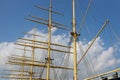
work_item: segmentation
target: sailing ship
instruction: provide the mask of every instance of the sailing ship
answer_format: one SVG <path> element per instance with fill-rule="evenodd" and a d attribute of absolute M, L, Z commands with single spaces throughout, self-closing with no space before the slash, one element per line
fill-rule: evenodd
<path fill-rule="evenodd" d="M 108 23 L 110 21 L 106 20 L 102 27 L 94 38 L 89 46 L 86 50 L 81 56 L 80 59 L 77 59 L 77 40 L 80 35 L 81 34 L 76 31 L 76 25 L 75 4 L 75 0 L 72 0 L 72 30 L 68 29 L 64 24 L 59 23 L 52 20 L 52 16 L 53 14 L 62 15 L 64 15 L 60 13 L 52 10 L 52 0 L 50 0 L 50 2 L 49 9 L 38 6 L 35 6 L 35 7 L 49 12 L 48 20 L 43 18 L 40 18 L 35 16 L 29 15 L 30 18 L 25 18 L 26 20 L 38 23 L 44 25 L 46 25 L 48 28 L 48 33 L 45 35 L 39 35 L 36 28 L 33 28 L 32 33 L 24 33 L 28 36 L 27 37 L 21 38 L 20 37 L 16 43 L 15 43 L 17 47 L 20 51 L 23 51 L 23 54 L 19 55 L 13 55 L 9 56 L 8 64 L 15 65 L 19 68 L 18 69 L 8 70 L 5 71 L 10 71 L 10 74 L 4 74 L 8 76 L 3 76 L 2 78 L 19 80 L 81 80 L 81 77 L 80 79 L 77 77 L 79 77 L 78 73 L 80 70 L 78 67 L 79 63 L 84 59 L 88 51 L 94 43 L 95 41 Z M 64 45 L 65 44 L 56 43 L 52 42 L 52 29 L 55 28 L 68 31 L 69 31 L 71 36 L 71 40 L 69 42 L 71 43 Z M 118 69 L 100 74 L 90 77 L 83 79 L 85 80 L 89 80 L 98 79 L 107 80 L 109 79 L 106 77 L 103 76 L 109 74 L 116 72 L 116 74 L 114 74 L 113 78 L 108 80 L 119 80 L 120 80 L 120 79 L 117 72 L 120 71 L 119 67 Z M 71 58 L 71 62 L 70 60 Z"/>

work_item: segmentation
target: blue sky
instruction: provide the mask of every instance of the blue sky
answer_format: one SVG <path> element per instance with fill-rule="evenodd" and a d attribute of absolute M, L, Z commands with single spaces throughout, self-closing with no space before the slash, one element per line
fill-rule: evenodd
<path fill-rule="evenodd" d="M 24 18 L 28 17 L 29 14 L 43 18 L 46 18 L 47 20 L 48 15 L 46 11 L 43 11 L 38 9 L 33 6 L 35 5 L 39 5 L 48 8 L 49 2 L 49 0 L 0 0 L 0 39 L 0 43 L 5 42 L 15 42 L 19 37 L 23 37 L 24 34 L 21 32 L 27 32 L 31 30 L 32 28 L 36 26 L 39 27 L 39 30 L 47 30 L 47 27 L 44 26 L 33 22 L 27 21 Z M 109 19 L 111 28 L 114 31 L 120 36 L 120 0 L 93 0 L 93 2 L 87 16 L 86 22 L 85 22 L 89 30 L 92 37 L 92 38 L 89 38 L 84 26 L 83 27 L 82 29 L 80 38 L 81 40 L 85 38 L 89 41 L 93 38 L 104 22 L 107 19 Z M 53 19 L 54 21 L 62 23 L 66 25 L 70 28 L 71 26 L 71 17 L 72 19 L 71 12 L 71 1 L 73 0 L 53 0 L 53 9 L 56 11 L 58 11 L 64 14 L 64 16 L 53 15 Z M 102 39 L 105 44 L 105 46 L 102 46 L 98 44 L 99 46 L 104 48 L 107 47 L 106 50 L 103 51 L 103 53 L 108 51 L 112 44 L 116 43 L 116 40 L 114 36 L 108 27 L 109 26 L 107 26 L 101 35 L 100 41 Z M 86 8 L 89 1 L 90 0 L 76 0 L 77 14 L 76 12 L 77 22 L 77 32 L 81 21 L 81 20 Z M 9 49 L 6 49 L 4 50 L 4 47 L 9 48 L 9 44 L 11 49 L 11 44 L 4 43 L 5 46 L 2 46 L 4 51 L 2 52 L 2 50 L 1 49 L 1 53 L 7 53 L 7 55 L 9 51 L 10 53 Z M 119 58 L 119 54 L 118 54 L 117 53 L 117 58 Z M 61 32 L 61 30 L 57 32 L 57 33 Z M 114 53 L 114 49 L 113 47 L 113 51 Z M 11 52 L 13 53 L 12 50 Z M 64 32 L 63 30 L 62 32 Z M 106 61 L 108 61 L 107 59 Z M 12 45 L 13 47 L 13 44 Z M 85 44 L 84 45 L 85 47 Z"/>
<path fill-rule="evenodd" d="M 34 7 L 34 5 L 39 5 L 44 7 L 48 7 L 49 1 L 50 0 L 0 0 L 0 35 L 1 37 L 0 42 L 6 42 L 4 41 L 12 42 L 16 40 L 16 39 L 22 35 L 23 35 L 22 32 L 26 32 L 30 30 L 31 30 L 32 27 L 37 26 L 41 29 L 45 28 L 44 27 L 40 27 L 40 25 L 32 22 L 27 21 L 23 18 L 28 17 L 29 14 L 38 16 L 39 17 L 47 18 L 48 16 L 49 15 L 45 12 Z M 89 29 L 92 36 L 94 36 L 99 29 L 102 25 L 106 19 L 108 19 L 110 20 L 110 24 L 113 30 L 117 32 L 119 35 L 120 31 L 119 29 L 120 23 L 119 25 L 120 17 L 120 4 L 119 6 L 120 0 L 93 0 L 93 2 L 88 14 L 87 18 L 86 23 Z M 59 21 L 70 27 L 71 27 L 71 1 L 69 0 L 53 0 L 53 9 L 60 12 L 64 13 L 64 17 L 63 17 L 56 15 L 53 16 L 53 20 L 58 21 Z M 77 4 L 77 14 L 76 12 L 77 18 L 77 27 L 79 27 L 81 20 L 82 17 L 84 13 L 85 9 L 87 6 L 89 0 L 76 0 Z M 106 36 L 111 37 L 109 36 L 110 32 L 109 31 L 105 30 L 103 34 Z M 83 27 L 82 34 L 82 35 L 87 37 L 86 31 L 85 33 Z M 95 33 L 92 33 L 91 32 L 93 32 Z"/>

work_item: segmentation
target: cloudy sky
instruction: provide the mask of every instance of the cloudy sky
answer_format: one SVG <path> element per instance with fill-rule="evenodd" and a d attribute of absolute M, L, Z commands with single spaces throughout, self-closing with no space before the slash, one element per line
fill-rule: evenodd
<path fill-rule="evenodd" d="M 103 41 L 99 36 L 96 41 L 89 51 L 88 54 L 79 65 L 78 69 L 79 68 L 81 72 L 79 72 L 79 75 L 81 75 L 84 77 L 87 77 L 82 75 L 84 74 L 84 75 L 87 74 L 85 75 L 90 76 L 96 73 L 93 72 L 95 71 L 97 73 L 101 73 L 107 71 L 120 67 L 120 61 L 119 57 L 116 57 L 116 55 L 119 56 L 118 52 L 120 52 L 120 43 L 115 43 L 114 45 L 107 47 L 105 47 L 105 43 Z M 8 56 L 15 54 L 20 55 L 24 52 L 16 50 L 15 51 L 16 46 L 15 48 L 14 42 L 1 42 L 0 45 L 0 62 L 1 68 L 0 66 L 1 71 L 6 69 L 10 69 L 14 68 L 14 66 L 10 66 L 5 64 L 7 62 L 8 58 Z M 53 35 L 52 40 L 52 41 L 56 43 L 65 44 L 67 45 L 69 42 L 70 36 L 69 38 L 68 34 L 64 34 L 60 35 L 59 34 L 57 35 Z M 82 40 L 84 41 L 78 41 L 77 45 L 78 61 L 81 55 L 87 48 L 91 42 L 91 41 L 88 42 L 85 40 L 86 41 Z M 42 31 L 37 30 L 37 34 L 43 35 L 46 36 L 47 34 Z M 55 60 L 59 61 L 61 60 L 60 55 L 60 53 L 58 53 L 59 55 L 54 58 Z M 44 54 L 38 54 L 37 53 L 36 58 L 42 59 L 44 57 L 40 57 Z M 71 54 L 70 63 L 71 61 L 70 65 L 74 65 L 73 64 L 72 62 L 73 58 Z M 22 37 L 26 38 L 30 38 L 33 39 L 31 38 L 33 37 L 29 36 L 26 35 Z M 38 40 L 45 40 L 47 39 L 39 38 L 35 38 Z M 37 52 L 46 53 L 41 50 L 37 51 L 36 54 Z M 27 32 L 32 32 L 33 34 L 33 30 L 31 30 Z M 55 29 L 53 33 L 54 34 L 57 30 Z M 27 54 L 30 56 L 30 53 Z M 55 54 L 57 54 L 56 52 Z"/>
<path fill-rule="evenodd" d="M 95 71 L 102 72 L 114 69 L 120 67 L 120 58 L 119 60 L 120 54 L 119 56 L 120 50 L 120 32 L 119 28 L 120 24 L 118 24 L 120 20 L 119 21 L 120 17 L 119 15 L 120 13 L 119 8 L 120 10 L 119 0 L 114 1 L 112 0 L 93 0 L 93 2 L 89 11 L 85 24 L 82 29 L 80 38 L 79 39 L 77 46 L 78 46 L 78 60 L 80 56 L 80 53 L 84 52 L 88 46 L 91 42 L 92 39 L 100 28 L 106 19 L 109 19 L 110 23 L 108 27 L 108 24 L 107 26 L 103 32 L 97 39 L 95 43 L 89 51 L 87 56 L 85 57 L 88 59 L 95 69 Z M 28 17 L 28 15 L 33 15 L 48 19 L 47 18 L 48 16 L 47 12 L 38 9 L 33 6 L 36 5 L 40 5 L 44 7 L 48 8 L 49 0 L 48 1 L 38 0 L 0 0 L 0 11 L 1 9 L 0 18 L 0 37 L 1 35 L 0 42 L 0 68 L 1 70 L 6 68 L 5 62 L 6 64 L 7 60 L 7 57 L 12 54 L 16 54 L 14 48 L 14 42 L 16 42 L 18 37 L 25 37 L 25 35 L 21 33 L 24 32 L 31 32 L 33 27 L 37 26 L 38 28 L 38 33 L 46 36 L 47 28 L 48 27 L 31 22 L 24 20 L 25 17 Z M 53 9 L 62 13 L 64 13 L 64 16 L 54 15 L 53 16 L 53 20 L 65 24 L 69 28 L 71 28 L 71 2 L 67 0 L 64 3 L 64 0 L 53 0 Z M 55 29 L 53 35 L 53 41 L 57 43 L 61 42 L 61 44 L 68 44 L 70 37 L 69 33 L 61 30 L 60 31 Z M 78 30 L 83 15 L 87 6 L 89 0 L 76 0 L 77 4 L 77 9 L 76 9 L 78 13 L 76 13 L 77 19 L 77 26 Z M 80 64 L 79 67 L 81 67 Z M 68 4 L 63 4 L 66 3 Z M 87 26 L 87 31 L 86 29 Z"/>

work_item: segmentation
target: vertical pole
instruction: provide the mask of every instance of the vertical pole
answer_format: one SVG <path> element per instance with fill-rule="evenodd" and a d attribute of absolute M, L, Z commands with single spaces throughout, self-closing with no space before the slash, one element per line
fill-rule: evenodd
<path fill-rule="evenodd" d="M 75 0 L 72 0 L 72 18 L 73 16 L 72 20 L 73 32 L 73 37 L 74 51 L 73 55 L 74 57 L 74 80 L 77 80 L 77 57 L 76 44 L 77 35 L 76 32 L 76 24 L 75 11 Z"/>
<path fill-rule="evenodd" d="M 35 49 L 36 48 L 32 47 L 32 64 L 34 63 L 34 57 Z M 32 80 L 33 74 L 33 64 L 32 66 L 31 64 L 30 73 L 30 80 Z M 33 47 L 35 44 L 35 36 L 34 36 Z M 37 30 L 34 28 L 34 34 L 37 33 L 35 31 Z"/>
<path fill-rule="evenodd" d="M 30 69 L 30 80 L 32 80 L 33 74 L 33 64 Z M 34 48 L 32 48 L 32 65 L 34 62 Z"/>
<path fill-rule="evenodd" d="M 22 65 L 22 69 L 21 78 L 22 78 L 23 78 L 24 70 L 24 64 L 26 51 L 26 46 L 24 48 L 23 56 L 22 61 L 23 59 L 22 63 L 23 61 Z M 26 45 L 26 41 L 25 44 Z M 21 80 L 22 80 L 22 79 L 21 79 Z"/>
<path fill-rule="evenodd" d="M 50 47 L 51 43 L 51 33 L 52 19 L 52 0 L 50 0 L 49 14 L 48 27 L 48 49 L 47 62 L 47 71 L 46 80 L 49 80 L 50 78 L 50 51 L 51 45 Z"/>

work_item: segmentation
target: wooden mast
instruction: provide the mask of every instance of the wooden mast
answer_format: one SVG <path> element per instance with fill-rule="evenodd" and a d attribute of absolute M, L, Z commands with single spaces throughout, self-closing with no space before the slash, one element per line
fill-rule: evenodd
<path fill-rule="evenodd" d="M 36 48 L 32 47 L 32 64 L 34 63 L 34 61 L 35 49 Z M 30 71 L 30 80 L 32 80 L 33 74 L 33 65 L 32 66 L 31 64 Z M 33 40 L 33 45 L 35 45 L 35 36 L 33 36 L 34 40 L 33 38 L 34 42 Z M 36 29 L 34 27 L 34 35 L 36 33 Z"/>
<path fill-rule="evenodd" d="M 51 41 L 51 33 L 52 19 L 52 0 L 50 0 L 49 12 L 49 16 L 47 17 L 49 17 L 48 22 L 48 48 L 47 61 L 47 69 L 46 80 L 49 80 L 50 78 L 50 65 L 51 61 L 49 60 L 51 60 L 50 55 Z"/>
<path fill-rule="evenodd" d="M 67 46 L 55 43 L 51 43 L 51 29 L 54 27 L 64 30 L 70 30 L 66 28 L 65 25 L 61 24 L 57 22 L 52 21 L 52 13 L 62 15 L 61 13 L 57 12 L 52 10 L 52 0 L 50 0 L 50 4 L 49 9 L 43 8 L 36 6 L 34 7 L 36 7 L 49 12 L 48 20 L 41 18 L 40 18 L 33 16 L 29 16 L 33 19 L 25 18 L 25 19 L 30 21 L 45 25 L 47 25 L 48 29 L 48 39 L 47 43 L 45 40 L 45 42 L 41 41 L 35 39 L 35 36 L 40 36 L 36 34 L 35 35 L 35 30 L 34 33 L 28 33 L 26 34 L 33 35 L 34 37 L 34 39 L 24 38 L 20 38 L 21 41 L 18 43 L 16 43 L 16 45 L 23 46 L 27 48 L 32 48 L 30 49 L 32 52 L 32 57 L 30 58 L 25 57 L 24 61 L 23 63 L 23 58 L 19 57 L 15 57 L 15 58 L 8 61 L 8 64 L 15 65 L 23 65 L 24 63 L 24 66 L 30 66 L 30 71 L 26 71 L 24 70 L 24 73 L 22 76 L 17 76 L 20 75 L 21 75 L 20 72 L 23 72 L 23 71 L 15 70 L 13 71 L 18 72 L 19 72 L 20 73 L 19 74 L 12 74 L 16 76 L 4 76 L 3 78 L 21 79 L 38 80 L 50 80 L 50 68 L 57 69 L 72 70 L 73 70 L 73 68 L 65 67 L 66 66 L 51 65 L 51 60 L 52 60 L 50 55 L 51 53 L 51 51 L 53 51 L 61 53 L 69 54 L 73 54 L 73 52 L 68 51 L 70 50 L 65 50 L 53 48 L 51 48 L 51 44 L 53 46 L 63 47 L 67 49 L 72 48 L 69 46 Z M 35 49 L 40 49 L 47 50 L 47 57 L 44 59 L 46 59 L 46 63 L 43 63 L 39 61 L 35 60 L 34 53 L 35 55 Z M 36 77 L 36 73 L 37 74 L 34 69 L 36 68 L 40 68 L 42 67 L 46 68 L 46 79 L 42 79 L 41 77 Z M 30 75 L 26 75 L 27 72 Z M 74 34 L 76 32 L 75 30 Z M 74 24 L 74 19 L 73 22 Z M 18 60 L 15 60 L 16 59 Z"/>
<path fill-rule="evenodd" d="M 76 24 L 75 11 L 75 0 L 72 0 L 72 22 L 73 32 L 71 33 L 73 37 L 73 42 L 74 48 L 73 46 L 74 50 L 73 48 L 74 52 L 73 53 L 74 59 L 74 80 L 77 80 L 77 56 L 76 43 L 77 36 L 76 29 Z"/>
<path fill-rule="evenodd" d="M 24 51 L 23 58 L 23 62 L 24 63 L 26 52 L 26 46 L 25 46 L 23 50 Z M 24 70 L 25 66 L 23 65 L 25 64 L 22 64 L 22 69 L 21 78 L 22 78 L 23 78 Z M 26 42 L 24 43 L 26 44 Z M 21 80 L 23 80 L 21 79 L 19 79 Z"/>

